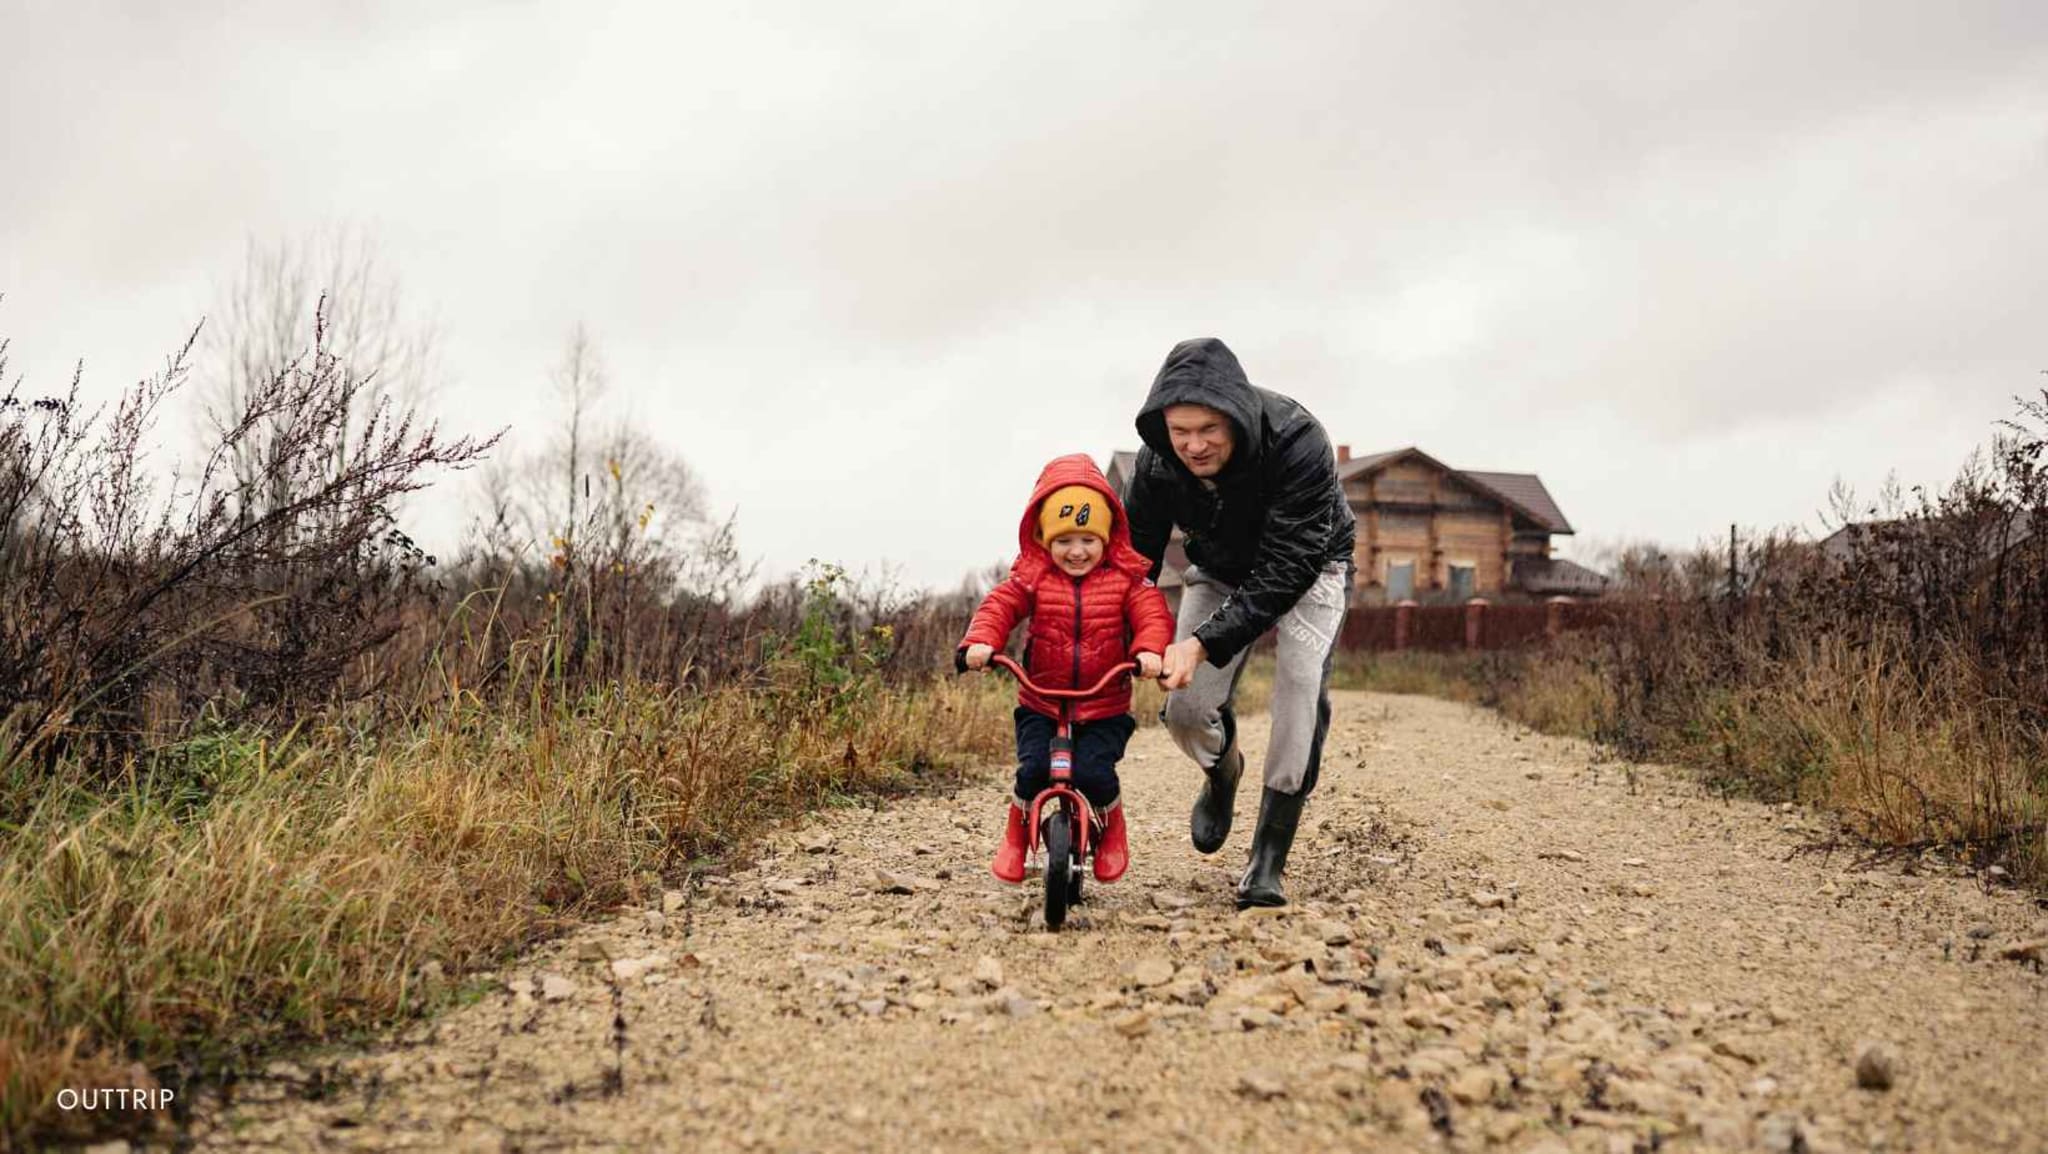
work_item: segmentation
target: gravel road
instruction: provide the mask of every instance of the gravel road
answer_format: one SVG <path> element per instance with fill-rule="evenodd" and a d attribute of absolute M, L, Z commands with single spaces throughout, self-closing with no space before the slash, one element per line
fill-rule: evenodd
<path fill-rule="evenodd" d="M 1289 875 L 1293 907 L 1237 914 L 1230 899 L 1257 794 L 1249 773 L 1231 843 L 1206 860 L 1189 847 L 1185 817 L 1199 778 L 1158 729 L 1141 730 L 1123 767 L 1134 862 L 1122 883 L 1092 890 L 1064 933 L 1044 932 L 1029 894 L 987 876 L 1004 780 L 879 811 L 834 811 L 768 840 L 756 865 L 546 945 L 495 976 L 485 997 L 380 1048 L 281 1062 L 198 1123 L 201 1148 L 805 1151 L 1491 1150 L 2048 1151 L 2048 914 L 2029 898 L 1927 860 L 1866 866 L 1809 813 L 1712 797 L 1680 772 L 1607 762 L 1584 743 L 1536 736 L 1467 706 L 1421 698 L 1339 693 L 1321 790 L 1309 807 Z M 1265 726 L 1243 727 L 1254 766 Z"/>

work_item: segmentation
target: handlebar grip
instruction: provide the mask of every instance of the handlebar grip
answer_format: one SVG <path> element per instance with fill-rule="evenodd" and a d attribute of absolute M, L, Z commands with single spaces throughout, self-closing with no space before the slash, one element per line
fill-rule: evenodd
<path fill-rule="evenodd" d="M 956 649 L 954 656 L 954 666 L 956 674 L 964 674 L 969 671 L 966 661 L 967 647 L 963 646 Z"/>

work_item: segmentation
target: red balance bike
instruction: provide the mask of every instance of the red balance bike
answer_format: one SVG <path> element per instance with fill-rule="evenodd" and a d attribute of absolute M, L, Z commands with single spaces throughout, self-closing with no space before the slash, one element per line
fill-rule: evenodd
<path fill-rule="evenodd" d="M 1059 704 L 1058 726 L 1050 745 L 1050 785 L 1032 800 L 1026 823 L 1029 840 L 1027 862 L 1042 861 L 1045 890 L 1044 915 L 1048 929 L 1059 930 L 1070 907 L 1081 902 L 1083 879 L 1101 824 L 1086 798 L 1072 785 L 1073 755 L 1071 702 L 1101 694 L 1115 678 L 1132 675 L 1138 665 L 1125 661 L 1108 670 L 1095 685 L 1087 689 L 1053 690 L 1033 683 L 1021 665 L 999 652 L 989 657 L 989 667 L 1006 669 L 1025 689 Z M 964 649 L 956 655 L 956 669 L 966 672 Z"/>

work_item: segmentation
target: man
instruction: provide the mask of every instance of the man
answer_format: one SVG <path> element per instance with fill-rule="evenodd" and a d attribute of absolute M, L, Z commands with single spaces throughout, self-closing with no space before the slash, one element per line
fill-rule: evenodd
<path fill-rule="evenodd" d="M 1282 876 L 1304 803 L 1314 787 L 1330 715 L 1327 688 L 1330 659 L 1348 602 L 1355 535 L 1352 513 L 1336 476 L 1332 445 L 1318 421 L 1294 400 L 1251 384 L 1233 353 L 1218 339 L 1182 341 L 1169 353 L 1135 422 L 1143 443 L 1125 496 L 1134 544 L 1151 562 L 1155 581 L 1173 526 L 1181 528 L 1189 561 L 1174 643 L 1164 654 L 1165 721 L 1175 741 L 1207 777 L 1191 816 L 1191 839 L 1200 853 L 1215 853 L 1227 839 L 1244 758 L 1238 747 L 1232 697 L 1248 651 L 1258 637 L 1277 625 L 1276 670 L 1260 807 L 1249 864 L 1236 893 L 1239 907 L 1285 905 Z"/>

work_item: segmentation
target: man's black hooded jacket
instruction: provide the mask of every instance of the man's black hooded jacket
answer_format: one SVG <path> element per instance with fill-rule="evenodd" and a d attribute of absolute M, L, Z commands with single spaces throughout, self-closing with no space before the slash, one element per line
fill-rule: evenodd
<path fill-rule="evenodd" d="M 1189 561 L 1236 590 L 1196 632 L 1211 663 L 1221 667 L 1289 611 L 1329 564 L 1351 559 L 1355 539 L 1354 518 L 1337 478 L 1332 444 L 1318 421 L 1295 400 L 1252 385 L 1232 352 L 1219 339 L 1201 338 L 1181 342 L 1169 353 L 1135 422 L 1144 443 L 1124 495 L 1134 546 L 1152 562 L 1151 575 L 1156 581 L 1173 525 L 1181 527 Z M 1164 409 L 1177 404 L 1198 404 L 1222 412 L 1232 424 L 1235 443 L 1228 463 L 1210 483 L 1194 477 L 1174 453 L 1166 429 Z"/>

